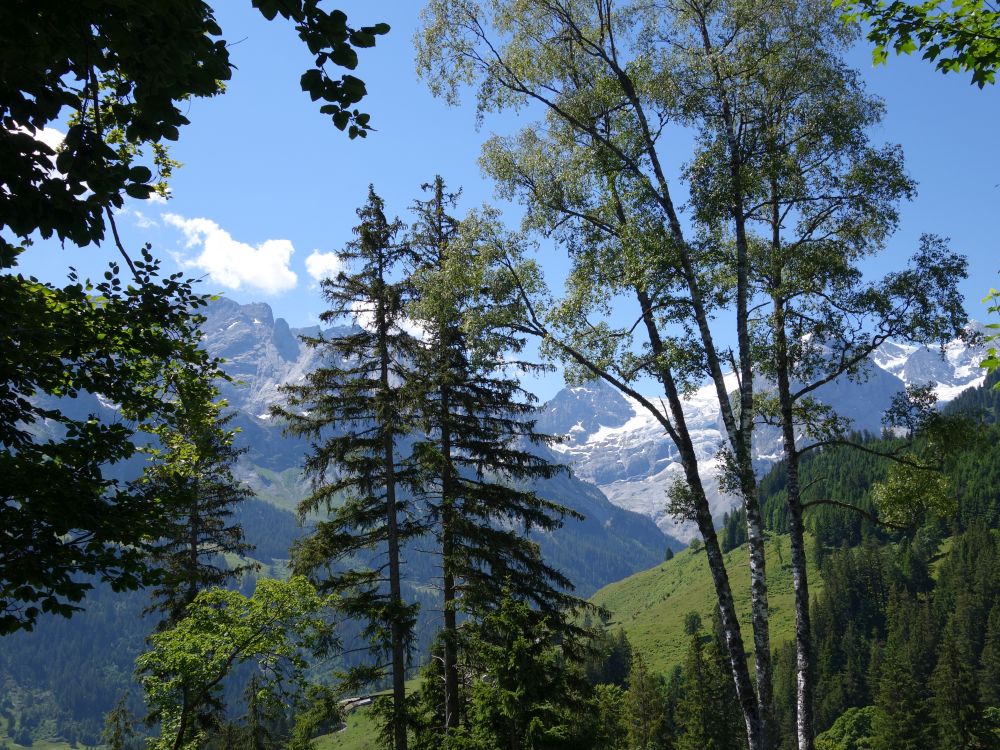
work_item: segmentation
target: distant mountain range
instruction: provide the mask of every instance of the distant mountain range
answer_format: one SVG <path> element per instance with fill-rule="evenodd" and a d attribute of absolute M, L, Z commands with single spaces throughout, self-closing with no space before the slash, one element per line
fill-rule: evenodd
<path fill-rule="evenodd" d="M 590 521 L 605 529 L 606 555 L 635 554 L 637 549 L 617 550 L 617 534 L 627 526 L 644 552 L 633 562 L 635 571 L 655 562 L 653 551 L 664 544 L 642 520 L 616 510 L 631 511 L 651 519 L 676 547 L 696 535 L 693 524 L 677 523 L 665 511 L 665 490 L 681 473 L 676 450 L 654 418 L 635 402 L 600 381 L 562 390 L 542 407 L 538 420 L 539 430 L 566 438 L 554 448 L 554 458 L 572 467 L 575 478 L 551 485 L 548 492 L 572 507 L 587 505 Z M 203 331 L 207 350 L 226 359 L 226 370 L 237 380 L 223 387 L 223 394 L 236 411 L 249 450 L 243 476 L 263 498 L 289 509 L 306 490 L 298 470 L 308 445 L 284 436 L 267 414 L 269 406 L 281 400 L 280 385 L 301 381 L 317 364 L 317 353 L 300 343 L 299 335 L 316 335 L 318 327 L 292 329 L 264 303 L 244 305 L 222 298 L 208 305 Z M 889 342 L 876 353 L 863 383 L 842 378 L 817 390 L 817 398 L 833 407 L 859 431 L 880 432 L 882 415 L 894 395 L 909 385 L 932 384 L 942 404 L 983 381 L 980 350 L 956 340 L 940 351 Z M 701 387 L 685 399 L 688 423 L 695 442 L 714 514 L 718 520 L 736 500 L 719 492 L 715 478 L 716 454 L 723 439 L 721 420 L 713 386 Z M 782 457 L 777 431 L 762 427 L 757 433 L 755 457 L 761 472 Z M 568 549 L 578 546 L 567 539 Z"/>
<path fill-rule="evenodd" d="M 538 425 L 543 431 L 566 436 L 556 449 L 581 479 L 594 483 L 615 505 L 647 515 L 668 535 L 686 542 L 696 535 L 694 524 L 677 522 L 665 512 L 667 486 L 682 476 L 677 451 L 655 418 L 639 404 L 601 381 L 583 386 L 564 389 L 546 404 Z M 867 379 L 858 383 L 843 377 L 817 390 L 817 399 L 833 407 L 840 415 L 851 420 L 854 430 L 878 433 L 882 430 L 882 416 L 894 395 L 909 385 L 932 385 L 942 405 L 966 389 L 981 385 L 985 372 L 978 366 L 984 352 L 956 340 L 940 351 L 888 342 L 873 356 Z M 725 435 L 714 387 L 708 384 L 692 393 L 685 401 L 685 414 L 696 447 L 714 516 L 719 520 L 737 501 L 719 491 L 715 475 L 716 455 Z M 759 428 L 755 442 L 755 460 L 762 471 L 781 458 L 780 438 L 773 428 Z"/>
<path fill-rule="evenodd" d="M 281 385 L 300 382 L 320 363 L 320 353 L 302 344 L 298 336 L 318 334 L 319 327 L 293 329 L 281 318 L 275 319 L 269 306 L 262 303 L 243 305 L 221 297 L 203 310 L 206 320 L 202 327 L 205 348 L 213 355 L 225 358 L 224 368 L 234 381 L 223 385 L 222 393 L 235 413 L 235 424 L 242 430 L 237 444 L 247 449 L 239 468 L 239 477 L 249 484 L 260 499 L 292 511 L 309 488 L 300 470 L 309 447 L 307 441 L 284 436 L 281 425 L 267 414 L 271 405 L 282 402 Z M 576 585 L 578 593 L 585 597 L 602 586 L 660 562 L 670 541 L 647 516 L 612 503 L 592 484 L 574 476 L 562 476 L 534 485 L 539 495 L 558 502 L 586 516 L 584 521 L 567 520 L 562 529 L 538 537 L 547 560 L 564 571 Z M 324 330 L 326 336 L 337 335 L 338 329 Z M 551 453 L 548 457 L 559 463 L 561 456 Z M 424 585 L 427 581 L 414 581 L 414 585 Z M 420 565 L 423 575 L 429 566 Z"/>

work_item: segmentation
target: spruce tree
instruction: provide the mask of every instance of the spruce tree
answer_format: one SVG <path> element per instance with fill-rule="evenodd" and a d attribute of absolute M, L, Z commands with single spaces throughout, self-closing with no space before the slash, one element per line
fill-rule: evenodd
<path fill-rule="evenodd" d="M 529 538 L 532 530 L 547 532 L 560 526 L 569 509 L 539 497 L 529 483 L 552 477 L 565 470 L 538 455 L 537 449 L 553 439 L 534 431 L 534 400 L 506 370 L 524 344 L 509 328 L 511 301 L 495 283 L 495 273 L 470 224 L 462 236 L 459 222 L 446 213 L 456 200 L 438 176 L 427 188 L 431 197 L 414 205 L 417 216 L 410 242 L 418 262 L 413 278 L 416 294 L 408 313 L 426 332 L 419 355 L 421 378 L 419 409 L 424 438 L 413 448 L 421 463 L 421 495 L 430 510 L 433 532 L 440 547 L 444 614 L 442 645 L 444 690 L 444 733 L 456 729 L 462 711 L 457 662 L 459 612 L 478 619 L 497 610 L 504 595 L 532 604 L 533 617 L 546 618 L 555 630 L 572 628 L 562 610 L 579 602 L 565 592 L 573 588 L 569 580 L 542 560 L 537 544 Z"/>
<path fill-rule="evenodd" d="M 989 707 L 1000 707 L 1000 604 L 995 604 L 990 611 L 987 621 L 985 640 L 984 646 L 979 660 L 978 683 L 980 691 L 980 698 L 982 705 Z"/>
<path fill-rule="evenodd" d="M 567 645 L 565 637 L 551 627 L 548 617 L 541 616 L 525 602 L 503 594 L 496 610 L 484 616 L 481 621 L 470 627 L 469 652 L 477 672 L 484 677 L 474 682 L 470 704 L 468 729 L 461 727 L 458 734 L 465 741 L 458 746 L 472 750 L 494 750 L 498 748 L 513 750 L 576 750 L 590 745 L 593 728 L 582 716 L 594 710 L 590 695 L 591 689 Z"/>
<path fill-rule="evenodd" d="M 881 655 L 878 684 L 873 721 L 872 750 L 923 750 L 934 743 L 934 726 L 930 711 L 930 692 L 927 687 L 930 674 L 929 662 L 934 652 L 933 636 L 930 632 L 930 619 L 926 604 L 915 602 L 904 594 L 896 594 L 890 604 L 889 621 L 889 635 Z"/>
<path fill-rule="evenodd" d="M 674 747 L 678 750 L 737 750 L 745 746 L 738 716 L 739 710 L 734 688 L 727 676 L 725 661 L 721 649 L 714 638 L 709 639 L 706 645 L 700 632 L 692 636 L 683 668 L 682 693 L 675 713 L 678 729 Z"/>
<path fill-rule="evenodd" d="M 665 703 L 661 681 L 647 669 L 641 654 L 637 653 L 634 657 L 628 679 L 628 690 L 626 700 L 626 719 L 628 730 L 628 746 L 635 750 L 662 750 L 663 746 L 660 741 L 662 737 L 665 718 Z"/>
<path fill-rule="evenodd" d="M 293 568 L 314 575 L 322 591 L 339 593 L 338 606 L 343 616 L 364 621 L 376 663 L 352 668 L 344 676 L 348 688 L 358 688 L 390 674 L 393 692 L 390 733 L 396 750 L 405 750 L 407 743 L 404 678 L 407 652 L 417 608 L 402 600 L 402 543 L 420 532 L 420 525 L 410 517 L 400 492 L 414 482 L 412 465 L 401 453 L 402 439 L 414 430 L 406 395 L 417 342 L 402 326 L 408 286 L 405 280 L 398 280 L 412 254 L 398 239 L 402 222 L 386 220 L 383 200 L 370 188 L 367 204 L 357 211 L 361 223 L 354 230 L 356 238 L 338 254 L 348 269 L 320 284 L 330 308 L 320 316 L 325 324 L 348 318 L 357 325 L 327 339 L 322 333 L 303 340 L 322 354 L 324 364 L 309 375 L 304 384 L 285 386 L 289 406 L 273 410 L 287 421 L 289 432 L 315 441 L 304 468 L 312 478 L 312 492 L 299 505 L 300 516 L 325 510 L 328 515 L 293 552 Z M 377 558 L 370 566 L 361 561 L 373 555 Z"/>
<path fill-rule="evenodd" d="M 991 747 L 988 743 L 990 733 L 984 722 L 982 707 L 979 702 L 973 660 L 968 639 L 964 635 L 959 619 L 953 614 L 943 635 L 936 666 L 929 683 L 933 693 L 931 707 L 937 730 L 937 747 L 943 750 L 954 748 Z"/>

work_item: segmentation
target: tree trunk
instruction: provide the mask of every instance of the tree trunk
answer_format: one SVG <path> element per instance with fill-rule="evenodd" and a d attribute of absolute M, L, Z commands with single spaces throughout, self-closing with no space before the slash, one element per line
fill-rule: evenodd
<path fill-rule="evenodd" d="M 690 292 L 692 313 L 704 346 L 707 362 L 716 390 L 731 446 L 736 454 L 744 503 L 747 507 L 751 581 L 752 617 L 757 688 L 754 701 L 760 705 L 753 722 L 758 745 L 749 739 L 751 750 L 770 750 L 767 733 L 772 697 L 771 653 L 769 637 L 769 616 L 767 596 L 765 554 L 751 460 L 753 382 L 748 319 L 749 262 L 740 178 L 739 151 L 734 149 L 735 137 L 726 89 L 716 69 L 720 96 L 724 103 L 724 117 L 732 160 L 730 166 L 735 180 L 733 208 L 737 237 L 737 321 L 741 379 L 740 388 L 741 418 L 738 426 L 730 404 L 719 358 L 709 324 L 709 318 L 691 256 L 684 250 L 679 254 L 680 270 Z M 679 248 L 684 248 L 686 244 L 642 104 L 627 73 L 616 66 L 615 71 L 639 121 L 647 154 L 654 171 L 660 192 L 657 199 L 667 216 L 670 236 Z M 653 351 L 659 356 L 662 351 L 660 336 L 652 317 L 648 297 L 640 290 L 640 304 Z M 703 18 L 702 32 L 708 54 L 714 54 Z M 756 519 L 754 526 L 750 527 L 751 516 Z M 752 717 L 746 715 L 749 728 Z"/>
<path fill-rule="evenodd" d="M 394 750 L 407 750 L 407 729 L 405 699 L 405 632 L 401 621 L 403 606 L 401 591 L 400 559 L 393 428 L 395 420 L 386 419 L 384 414 L 381 423 L 383 446 L 383 475 L 385 479 L 387 546 L 391 609 L 390 639 L 393 694 L 392 722 L 393 726 Z M 379 339 L 378 344 L 380 359 L 380 386 L 383 398 L 390 398 L 388 327 L 384 305 L 380 295 L 376 308 Z"/>
<path fill-rule="evenodd" d="M 443 572 L 444 660 L 445 713 L 444 726 L 446 734 L 460 725 L 460 702 L 457 660 L 457 626 L 455 578 L 454 573 L 454 482 L 451 459 L 450 404 L 448 387 L 441 387 L 441 447 L 443 460 L 442 491 L 442 568 Z"/>
<path fill-rule="evenodd" d="M 798 750 L 813 750 L 815 733 L 813 718 L 814 684 L 809 601 L 803 517 L 798 474 L 799 456 L 795 443 L 793 404 L 791 393 L 784 304 L 780 297 L 775 296 L 774 322 L 775 351 L 783 443 L 785 453 L 787 498 L 796 620 L 796 656 L 797 676 L 796 699 L 796 729 Z"/>
<path fill-rule="evenodd" d="M 747 737 L 749 750 L 766 750 L 765 725 L 761 715 L 760 706 L 749 675 L 744 644 L 721 548 L 718 541 L 708 504 L 698 479 L 697 487 L 701 492 L 701 500 L 696 502 L 696 521 L 703 539 L 709 566 L 716 592 L 736 693 L 746 725 Z M 693 471 L 688 471 L 688 483 L 691 488 L 698 474 L 696 464 Z M 686 471 L 688 462 L 684 461 Z"/>
<path fill-rule="evenodd" d="M 693 502 L 695 519 L 703 539 L 709 566 L 716 592 L 736 693 L 746 725 L 749 750 L 767 750 L 765 728 L 760 711 L 759 700 L 749 676 L 745 648 L 722 552 L 717 538 L 711 513 L 698 470 L 697 455 L 687 427 L 680 396 L 671 371 L 662 366 L 657 373 L 666 395 L 674 425 L 674 432 L 671 436 L 679 452 L 686 480 Z M 648 296 L 641 288 L 636 290 L 652 350 L 658 357 L 663 351 L 662 339 L 651 313 L 652 307 Z"/>
<path fill-rule="evenodd" d="M 736 320 L 740 378 L 739 385 L 740 407 L 738 423 L 727 420 L 730 442 L 735 455 L 747 521 L 749 563 L 751 583 L 751 616 L 754 635 L 754 650 L 757 690 L 765 749 L 774 746 L 771 728 L 773 693 L 765 553 L 763 530 L 752 463 L 753 401 L 753 373 L 748 308 L 750 288 L 749 281 L 750 262 L 746 229 L 745 194 L 742 177 L 742 155 L 727 83 L 718 66 L 705 15 L 699 12 L 699 24 L 703 48 L 710 62 L 721 106 L 722 123 L 727 145 L 732 198 L 731 212 L 734 225 L 736 245 Z M 723 399 L 724 388 L 720 376 L 715 374 L 724 417 L 728 409 L 728 398 Z M 707 347 L 708 356 L 715 356 L 714 347 Z M 713 375 L 720 369 L 713 366 Z"/>
<path fill-rule="evenodd" d="M 746 510 L 751 593 L 751 616 L 754 639 L 754 649 L 756 684 L 764 743 L 762 747 L 767 748 L 774 747 L 772 714 L 773 706 L 773 690 L 770 639 L 769 634 L 769 609 L 767 589 L 763 524 L 755 487 L 751 490 L 744 490 L 744 506 Z"/>

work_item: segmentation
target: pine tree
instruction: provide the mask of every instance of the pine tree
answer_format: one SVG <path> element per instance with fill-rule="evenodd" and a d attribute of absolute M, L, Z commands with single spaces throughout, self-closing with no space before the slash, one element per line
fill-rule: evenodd
<path fill-rule="evenodd" d="M 159 441 L 159 446 L 151 449 L 151 462 L 136 486 L 149 503 L 170 504 L 180 511 L 168 524 L 164 538 L 151 550 L 151 559 L 163 574 L 152 594 L 153 602 L 148 609 L 164 616 L 157 627 L 161 630 L 175 623 L 184 616 L 186 608 L 201 590 L 230 583 L 258 566 L 253 563 L 231 565 L 225 556 L 245 557 L 254 547 L 244 541 L 243 529 L 232 520 L 236 508 L 253 494 L 249 487 L 236 479 L 233 473 L 235 462 L 243 451 L 234 447 L 235 431 L 227 427 L 233 415 L 221 415 L 226 403 L 217 399 L 219 393 L 215 387 L 181 370 L 174 370 L 173 377 L 175 395 L 174 420 L 151 431 Z"/>
<path fill-rule="evenodd" d="M 873 721 L 872 750 L 922 750 L 933 745 L 934 729 L 930 709 L 930 694 L 927 686 L 930 673 L 928 662 L 934 654 L 933 636 L 930 632 L 930 618 L 926 604 L 915 602 L 904 594 L 896 594 L 890 606 L 889 619 L 889 635 L 882 654 Z"/>
<path fill-rule="evenodd" d="M 421 375 L 420 417 L 426 437 L 413 448 L 422 464 L 422 496 L 429 507 L 441 555 L 444 621 L 442 643 L 444 678 L 444 732 L 456 729 L 462 709 L 457 665 L 459 612 L 478 618 L 497 609 L 504 594 L 529 603 L 557 629 L 569 626 L 561 610 L 578 602 L 564 592 L 573 588 L 569 580 L 543 561 L 528 533 L 534 529 L 545 532 L 558 528 L 569 509 L 540 498 L 527 486 L 531 481 L 550 478 L 565 469 L 551 464 L 530 449 L 550 443 L 552 438 L 534 432 L 534 399 L 506 372 L 507 356 L 519 352 L 523 344 L 507 326 L 510 302 L 492 282 L 490 264 L 473 238 L 459 235 L 460 224 L 446 212 L 458 195 L 447 193 L 441 177 L 428 186 L 432 197 L 414 205 L 418 217 L 410 242 L 419 262 L 413 279 L 416 295 L 408 313 L 426 332 L 419 358 Z"/>
<path fill-rule="evenodd" d="M 413 482 L 412 466 L 400 454 L 403 438 L 412 432 L 413 424 L 406 396 L 416 349 L 415 338 L 401 328 L 408 283 L 394 280 L 412 254 L 397 239 L 403 224 L 386 219 L 383 200 L 370 188 L 367 204 L 357 212 L 361 222 L 354 230 L 357 238 L 338 254 L 349 270 L 320 283 L 330 307 L 320 318 L 326 324 L 348 317 L 358 325 L 329 339 L 320 334 L 303 340 L 323 354 L 325 364 L 309 375 L 305 384 L 286 386 L 289 406 L 273 410 L 287 420 L 289 432 L 315 440 L 305 468 L 312 479 L 312 492 L 298 507 L 301 516 L 323 510 L 329 514 L 294 552 L 294 569 L 316 575 L 323 591 L 337 592 L 340 611 L 347 617 L 364 620 L 374 656 L 389 655 L 388 671 L 382 662 L 350 669 L 346 685 L 360 687 L 391 673 L 393 691 L 391 729 L 395 750 L 406 749 L 405 662 L 415 618 L 415 606 L 402 601 L 402 544 L 420 532 L 420 525 L 409 517 L 399 492 Z M 380 557 L 371 568 L 357 561 L 372 553 Z"/>
<path fill-rule="evenodd" d="M 594 657 L 587 661 L 586 670 L 588 679 L 593 685 L 601 684 L 614 685 L 622 688 L 626 687 L 633 659 L 633 650 L 624 629 L 620 628 L 613 634 L 601 627 L 594 634 Z"/>

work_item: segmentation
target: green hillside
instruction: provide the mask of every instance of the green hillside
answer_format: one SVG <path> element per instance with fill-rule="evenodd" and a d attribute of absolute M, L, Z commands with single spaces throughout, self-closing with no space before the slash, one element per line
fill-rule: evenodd
<path fill-rule="evenodd" d="M 362 709 L 352 712 L 345 720 L 346 727 L 340 731 L 318 738 L 315 743 L 316 750 L 381 750 L 385 744 L 378 741 L 378 732 L 374 722 L 366 709 Z"/>
<path fill-rule="evenodd" d="M 704 550 L 688 548 L 669 561 L 599 589 L 590 600 L 611 612 L 610 629 L 620 625 L 625 631 L 635 651 L 640 652 L 651 669 L 665 673 L 681 663 L 688 646 L 688 639 L 684 632 L 684 616 L 691 611 L 697 611 L 706 625 L 711 623 L 715 604 L 715 594 Z M 769 599 L 772 647 L 794 638 L 794 606 L 788 535 L 774 535 L 767 543 Z M 748 651 L 751 646 L 748 548 L 744 545 L 724 555 Z M 811 597 L 822 589 L 822 582 L 813 561 L 813 539 L 807 540 Z"/>

